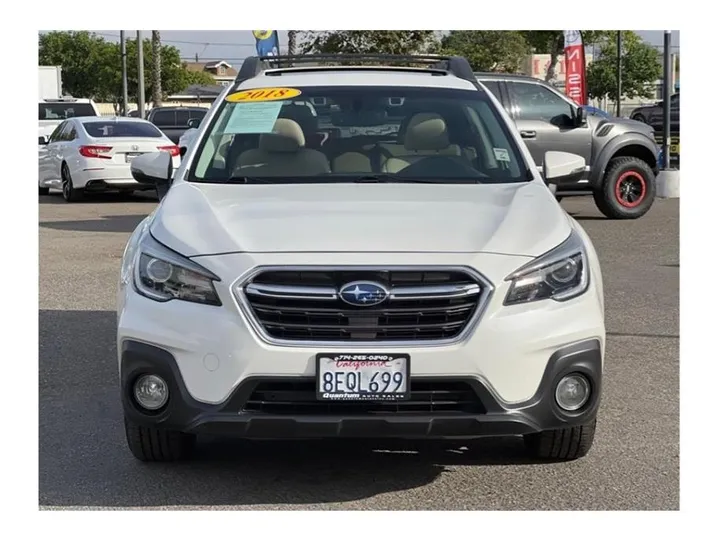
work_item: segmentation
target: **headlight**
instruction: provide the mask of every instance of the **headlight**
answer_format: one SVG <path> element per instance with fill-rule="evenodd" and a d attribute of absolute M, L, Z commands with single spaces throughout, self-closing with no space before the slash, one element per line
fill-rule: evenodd
<path fill-rule="evenodd" d="M 580 237 L 574 230 L 568 239 L 557 247 L 526 265 L 507 277 L 505 281 L 511 281 L 511 285 L 505 300 L 505 305 L 512 305 L 547 299 L 552 299 L 558 301 L 565 301 L 583 294 L 587 290 L 589 283 L 589 272 L 586 253 Z"/>
<path fill-rule="evenodd" d="M 167 301 L 175 299 L 218 306 L 222 304 L 216 292 L 213 282 L 220 280 L 216 275 L 196 263 L 173 251 L 156 241 L 148 232 L 141 241 L 135 262 L 134 281 L 136 290 L 144 296 L 159 301 Z"/>

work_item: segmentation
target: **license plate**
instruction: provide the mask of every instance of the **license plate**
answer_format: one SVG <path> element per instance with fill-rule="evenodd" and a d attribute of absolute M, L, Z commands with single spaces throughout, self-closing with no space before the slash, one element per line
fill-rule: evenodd
<path fill-rule="evenodd" d="M 126 163 L 128 163 L 132 161 L 135 157 L 142 155 L 142 153 L 127 153 L 125 156 Z"/>
<path fill-rule="evenodd" d="M 318 399 L 326 401 L 363 401 L 367 400 L 384 401 L 406 400 L 410 398 L 410 356 L 406 354 L 385 354 L 321 353 L 316 355 L 316 390 Z"/>

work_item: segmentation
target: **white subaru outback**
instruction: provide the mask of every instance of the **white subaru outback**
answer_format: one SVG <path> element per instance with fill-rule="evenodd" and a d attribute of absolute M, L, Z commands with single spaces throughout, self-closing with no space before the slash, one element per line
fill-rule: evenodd
<path fill-rule="evenodd" d="M 583 173 L 584 159 L 564 152 L 547 152 L 541 174 L 504 109 L 476 79 L 465 59 L 456 57 L 364 57 L 329 57 L 251 58 L 245 61 L 236 81 L 212 106 L 175 175 L 169 153 L 150 153 L 134 159 L 131 170 L 138 181 L 155 183 L 162 202 L 133 232 L 124 252 L 118 298 L 118 360 L 127 439 L 132 455 L 143 461 L 166 461 L 188 457 L 199 434 L 268 439 L 357 438 L 472 438 L 490 436 L 522 436 L 530 452 L 539 459 L 571 460 L 584 456 L 592 446 L 601 391 L 605 340 L 603 290 L 597 255 L 585 231 L 558 204 L 551 189 L 555 180 Z"/>

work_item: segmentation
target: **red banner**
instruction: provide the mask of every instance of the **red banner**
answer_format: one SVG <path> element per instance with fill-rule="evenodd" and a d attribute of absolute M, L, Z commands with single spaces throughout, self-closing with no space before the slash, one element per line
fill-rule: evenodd
<path fill-rule="evenodd" d="M 577 30 L 566 30 L 564 34 L 565 68 L 565 87 L 566 95 L 572 99 L 579 105 L 587 105 L 585 53 L 582 39 L 581 32 Z"/>

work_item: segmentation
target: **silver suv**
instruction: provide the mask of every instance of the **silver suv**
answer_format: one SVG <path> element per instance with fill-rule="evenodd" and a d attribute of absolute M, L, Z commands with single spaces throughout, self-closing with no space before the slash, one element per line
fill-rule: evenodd
<path fill-rule="evenodd" d="M 557 186 L 556 195 L 560 198 L 566 195 L 592 194 L 598 208 L 605 216 L 615 219 L 634 219 L 645 215 L 652 205 L 655 195 L 655 178 L 658 171 L 658 155 L 660 150 L 655 141 L 653 128 L 640 122 L 616 117 L 608 118 L 591 115 L 553 87 L 541 80 L 527 76 L 495 73 L 475 73 L 477 78 L 500 102 L 512 117 L 538 168 L 542 168 L 544 155 L 548 151 L 565 151 L 584 157 L 587 165 L 583 174 L 567 179 Z"/>

